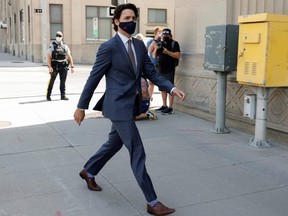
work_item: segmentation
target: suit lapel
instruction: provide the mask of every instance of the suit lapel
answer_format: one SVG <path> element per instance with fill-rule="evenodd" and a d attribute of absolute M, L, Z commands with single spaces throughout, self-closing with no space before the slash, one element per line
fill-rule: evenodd
<path fill-rule="evenodd" d="M 120 55 L 124 57 L 123 61 L 129 62 L 129 67 L 131 70 L 131 74 L 132 72 L 135 76 L 135 72 L 133 66 L 131 62 L 126 48 L 118 34 L 115 35 L 116 43 L 117 44 L 119 44 L 120 52 L 122 52 L 123 55 Z M 136 52 L 137 69 L 137 72 L 138 70 L 138 56 Z M 132 41 L 133 39 L 133 43 L 135 50 L 135 51 L 137 50 L 135 46 L 134 39 L 133 37 Z M 138 72 L 137 73 L 136 71 L 136 73 L 138 77 Z"/>
<path fill-rule="evenodd" d="M 123 54 L 121 55 L 124 59 L 122 60 L 129 62 L 130 62 L 129 56 L 126 48 L 118 34 L 115 35 L 116 43 L 119 47 L 119 51 Z M 133 68 L 132 64 L 131 63 L 131 68 Z"/>

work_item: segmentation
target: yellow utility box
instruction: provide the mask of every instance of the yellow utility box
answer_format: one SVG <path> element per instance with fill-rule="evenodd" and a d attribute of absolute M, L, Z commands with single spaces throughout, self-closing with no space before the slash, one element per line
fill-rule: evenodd
<path fill-rule="evenodd" d="M 264 14 L 259 14 L 243 16 L 238 17 L 239 27 L 238 55 L 237 70 L 237 81 L 242 84 L 245 84 L 264 87 L 275 87 L 288 86 L 288 16 L 286 15 L 273 14 L 263 13 Z"/>

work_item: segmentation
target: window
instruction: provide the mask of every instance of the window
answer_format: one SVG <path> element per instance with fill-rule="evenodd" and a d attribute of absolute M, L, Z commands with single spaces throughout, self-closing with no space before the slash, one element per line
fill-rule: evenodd
<path fill-rule="evenodd" d="M 28 18 L 28 39 L 29 43 L 31 40 L 31 36 L 30 31 L 31 33 L 31 28 L 30 13 L 30 8 L 29 4 L 27 8 Z"/>
<path fill-rule="evenodd" d="M 14 15 L 14 31 L 15 43 L 18 43 L 18 39 L 17 28 L 17 17 L 15 13 Z"/>
<path fill-rule="evenodd" d="M 60 4 L 50 4 L 49 6 L 50 24 L 50 38 L 51 40 L 55 40 L 56 38 L 56 32 L 58 31 L 62 31 L 63 33 L 63 6 Z"/>
<path fill-rule="evenodd" d="M 167 10 L 165 9 L 148 9 L 148 23 L 157 23 L 166 24 L 167 22 Z"/>
<path fill-rule="evenodd" d="M 24 26 L 25 28 L 24 24 L 23 11 L 23 9 L 21 9 L 20 12 L 19 16 L 20 14 L 20 42 L 24 42 L 25 41 L 24 34 Z"/>
<path fill-rule="evenodd" d="M 12 43 L 13 34 L 12 31 L 12 17 L 9 17 L 9 29 L 10 39 L 10 43 Z"/>
<path fill-rule="evenodd" d="M 112 34 L 111 32 L 112 30 L 112 22 L 111 17 L 107 17 L 107 7 L 87 6 L 86 7 L 86 39 L 89 40 L 106 40 L 110 38 Z"/>

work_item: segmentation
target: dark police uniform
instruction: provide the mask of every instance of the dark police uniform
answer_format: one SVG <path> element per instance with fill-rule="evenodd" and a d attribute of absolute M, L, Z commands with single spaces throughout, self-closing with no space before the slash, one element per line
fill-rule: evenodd
<path fill-rule="evenodd" d="M 66 86 L 65 86 L 67 75 L 68 69 L 69 71 L 68 64 L 69 66 L 68 59 L 68 53 L 70 56 L 70 50 L 68 46 L 62 42 L 59 44 L 58 42 L 54 41 L 54 42 L 50 44 L 48 49 L 47 54 L 51 54 L 52 57 L 51 62 L 52 60 L 51 65 L 53 69 L 53 71 L 50 75 L 50 79 L 48 85 L 47 92 L 46 94 L 47 100 L 51 99 L 51 94 L 55 80 L 59 72 L 60 82 L 60 87 L 61 99 L 63 100 L 68 99 L 65 95 Z"/>

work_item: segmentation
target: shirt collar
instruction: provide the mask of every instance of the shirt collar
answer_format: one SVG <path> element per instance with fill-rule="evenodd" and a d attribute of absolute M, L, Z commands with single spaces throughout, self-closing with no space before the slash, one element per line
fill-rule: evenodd
<path fill-rule="evenodd" d="M 121 39 L 124 44 L 126 44 L 130 38 L 132 41 L 132 37 L 129 38 L 118 32 L 117 33 Z"/>

